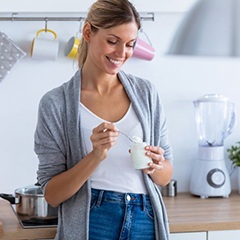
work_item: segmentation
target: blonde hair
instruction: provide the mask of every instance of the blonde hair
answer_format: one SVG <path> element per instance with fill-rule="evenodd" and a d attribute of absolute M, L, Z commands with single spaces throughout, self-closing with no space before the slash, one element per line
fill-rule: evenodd
<path fill-rule="evenodd" d="M 135 21 L 139 30 L 141 28 L 141 24 L 140 17 L 137 11 L 133 5 L 127 0 L 97 0 L 91 7 L 86 18 L 85 23 L 87 22 L 91 24 L 91 30 L 96 33 L 100 29 L 106 29 Z M 88 43 L 82 37 L 81 39 L 78 51 L 78 63 L 79 67 L 84 64 L 86 60 L 88 51 Z"/>

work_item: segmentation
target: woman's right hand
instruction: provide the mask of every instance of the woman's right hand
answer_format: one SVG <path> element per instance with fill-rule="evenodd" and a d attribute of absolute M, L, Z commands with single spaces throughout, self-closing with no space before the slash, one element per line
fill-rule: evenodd
<path fill-rule="evenodd" d="M 111 123 L 103 122 L 95 128 L 93 129 L 92 134 L 90 137 L 91 142 L 92 141 L 93 150 L 92 151 L 92 155 L 93 153 L 95 157 L 101 161 L 105 159 L 106 159 L 108 151 L 116 142 L 119 134 L 118 130 L 113 123 Z"/>

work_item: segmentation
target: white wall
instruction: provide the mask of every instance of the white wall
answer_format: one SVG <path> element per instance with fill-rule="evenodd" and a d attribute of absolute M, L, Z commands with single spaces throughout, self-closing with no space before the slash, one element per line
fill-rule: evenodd
<path fill-rule="evenodd" d="M 156 86 L 160 94 L 167 115 L 170 139 L 174 150 L 175 162 L 174 178 L 178 181 L 178 191 L 188 191 L 191 171 L 192 166 L 197 153 L 197 139 L 193 105 L 192 101 L 206 93 L 220 93 L 229 97 L 236 105 L 238 115 L 240 104 L 240 61 L 236 59 L 229 59 L 168 57 L 164 55 L 173 34 L 182 17 L 182 13 L 157 13 L 154 22 L 143 22 L 144 28 L 156 50 L 156 57 L 151 61 L 145 61 L 137 59 L 131 59 L 123 68 L 128 72 L 151 80 Z M 36 123 L 38 103 L 42 95 L 47 91 L 69 79 L 77 69 L 77 63 L 63 56 L 64 47 L 68 39 L 78 31 L 78 22 L 49 22 L 48 27 L 56 31 L 59 37 L 60 43 L 59 59 L 54 62 L 47 62 L 33 61 L 29 56 L 31 42 L 37 30 L 44 27 L 44 22 L 0 22 L 0 30 L 7 34 L 15 43 L 29 54 L 18 63 L 14 67 L 0 84 L 0 192 L 12 193 L 16 188 L 35 183 L 37 166 L 38 162 L 33 149 L 33 136 Z M 239 125 L 237 125 L 233 133 L 224 141 L 227 147 L 239 140 Z M 236 172 L 232 176 L 232 189 L 236 188 Z M 226 160 L 229 168 L 230 160 Z"/>
<path fill-rule="evenodd" d="M 70 12 L 87 11 L 91 5 L 96 0 L 70 0 L 66 1 L 52 0 L 51 1 L 47 0 L 36 1 L 28 0 L 9 0 L 7 1 L 2 1 L 0 5 L 1 5 L 0 12 L 42 12 L 46 13 L 47 12 Z M 138 0 L 130 0 L 139 11 L 148 12 L 156 11 L 154 12 L 182 12 L 187 10 L 195 0 L 150 0 L 146 1 Z"/>

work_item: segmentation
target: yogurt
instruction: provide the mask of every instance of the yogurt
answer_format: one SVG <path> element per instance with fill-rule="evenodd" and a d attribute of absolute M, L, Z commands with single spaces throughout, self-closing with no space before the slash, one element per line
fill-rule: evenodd
<path fill-rule="evenodd" d="M 134 136 L 133 135 L 132 139 L 134 143 L 131 148 L 131 154 L 132 164 L 135 169 L 140 169 L 149 168 L 148 163 L 152 161 L 149 157 L 145 155 L 146 151 L 145 148 L 147 145 L 147 143 L 142 141 L 142 139 L 138 137 Z"/>
<path fill-rule="evenodd" d="M 143 141 L 140 137 L 134 136 L 133 135 L 132 140 L 134 143 L 142 143 Z"/>

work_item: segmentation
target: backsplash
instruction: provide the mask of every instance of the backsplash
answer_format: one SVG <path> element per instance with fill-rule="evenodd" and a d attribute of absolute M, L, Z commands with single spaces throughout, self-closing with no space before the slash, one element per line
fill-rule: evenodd
<path fill-rule="evenodd" d="M 174 173 L 173 177 L 178 183 L 178 192 L 188 191 L 192 166 L 197 154 L 197 136 L 194 115 L 193 101 L 206 93 L 219 93 L 226 96 L 236 104 L 237 122 L 232 134 L 225 140 L 225 148 L 240 140 L 240 127 L 238 123 L 238 117 L 240 110 L 240 63 L 240 59 L 220 58 L 172 57 L 164 55 L 179 22 L 182 18 L 183 13 L 156 13 L 154 21 L 143 22 L 143 27 L 155 49 L 155 56 L 151 61 L 147 61 L 135 58 L 130 59 L 123 68 L 127 72 L 148 79 L 154 83 L 159 92 L 167 118 L 170 139 L 174 152 Z M 7 192 L 12 193 L 16 188 L 36 183 L 36 173 L 38 161 L 33 149 L 33 138 L 37 117 L 38 103 L 43 94 L 55 87 L 69 80 L 77 69 L 77 61 L 64 56 L 64 48 L 69 38 L 75 34 L 79 27 L 79 22 L 49 22 L 47 26 L 58 34 L 59 44 L 59 53 L 56 61 L 38 61 L 30 58 L 31 43 L 38 30 L 44 28 L 44 22 L 0 22 L 0 29 L 28 54 L 16 64 L 0 83 L 0 151 L 1 155 L 0 178 L 0 192 Z M 232 189 L 237 189 L 236 172 L 231 177 Z M 227 165 L 230 171 L 230 161 L 226 159 Z M 144 34 L 138 36 L 144 39 Z"/>

